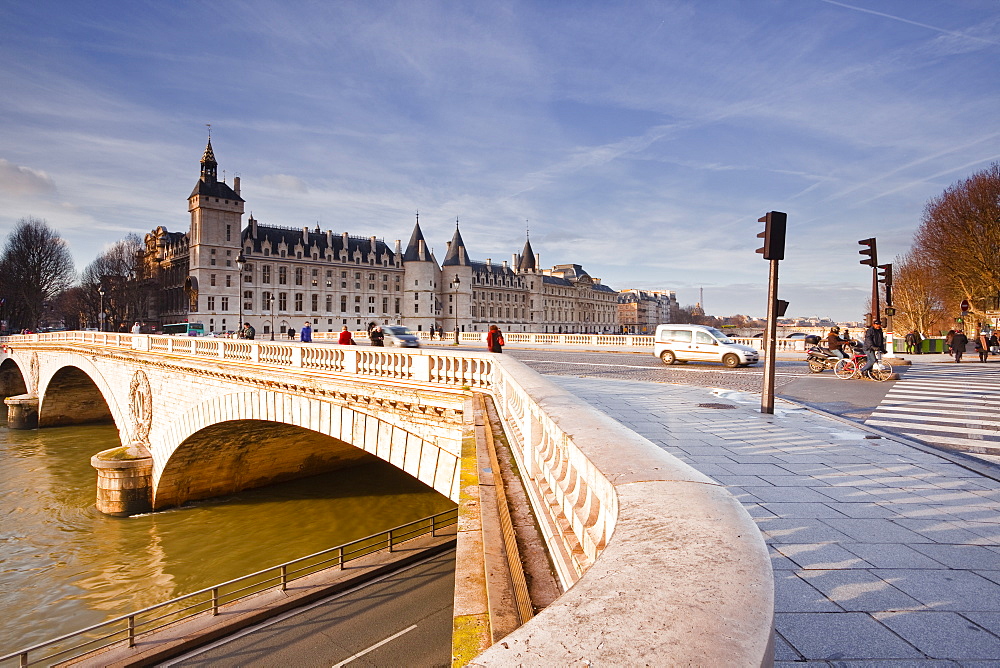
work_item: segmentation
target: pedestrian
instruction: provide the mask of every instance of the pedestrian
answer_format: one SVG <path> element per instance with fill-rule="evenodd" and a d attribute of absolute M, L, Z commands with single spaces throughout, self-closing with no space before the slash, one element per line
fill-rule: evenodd
<path fill-rule="evenodd" d="M 380 325 L 375 325 L 369 334 L 371 345 L 377 347 L 384 347 L 384 333 Z"/>
<path fill-rule="evenodd" d="M 918 330 L 913 329 L 914 345 L 914 354 L 921 354 L 922 343 L 924 339 Z"/>
<path fill-rule="evenodd" d="M 867 356 L 867 361 L 860 371 L 862 377 L 873 368 L 877 360 L 877 354 L 880 352 L 885 353 L 885 339 L 880 320 L 874 320 L 865 333 L 863 343 L 863 349 Z"/>
<path fill-rule="evenodd" d="M 959 329 L 954 332 L 951 344 L 956 363 L 960 363 L 968 343 L 968 339 L 963 329 Z"/>
<path fill-rule="evenodd" d="M 505 344 L 505 342 L 501 331 L 497 325 L 490 325 L 487 337 L 487 346 L 489 351 L 495 353 L 503 353 L 502 348 Z"/>
<path fill-rule="evenodd" d="M 310 322 L 306 321 L 300 331 L 300 342 L 307 343 L 312 341 L 312 330 Z"/>
<path fill-rule="evenodd" d="M 994 330 L 991 334 L 987 340 L 987 342 L 990 353 L 995 354 L 1000 354 L 1000 332 Z"/>
<path fill-rule="evenodd" d="M 287 335 L 289 340 L 294 340 L 296 335 L 296 331 L 293 327 L 289 327 L 287 331 Z"/>
<path fill-rule="evenodd" d="M 239 338 L 247 340 L 255 340 L 255 329 L 249 322 L 245 322 L 242 331 L 238 334 Z"/>
<path fill-rule="evenodd" d="M 141 333 L 141 326 L 139 322 L 135 322 L 131 329 L 131 333 L 133 334 L 137 334 Z"/>
<path fill-rule="evenodd" d="M 988 361 L 989 351 L 986 332 L 982 332 L 975 340 L 975 349 L 979 357 L 980 362 L 984 363 Z"/>
<path fill-rule="evenodd" d="M 952 344 L 956 331 L 953 329 L 948 331 L 945 338 L 945 352 L 950 356 L 954 356 L 954 350 Z"/>
<path fill-rule="evenodd" d="M 906 352 L 911 354 L 914 352 L 915 342 L 914 334 L 916 333 L 911 329 L 904 337 Z"/>
<path fill-rule="evenodd" d="M 355 342 L 352 336 L 350 331 L 348 329 L 347 325 L 344 325 L 339 335 L 338 342 L 341 345 L 355 345 Z"/>

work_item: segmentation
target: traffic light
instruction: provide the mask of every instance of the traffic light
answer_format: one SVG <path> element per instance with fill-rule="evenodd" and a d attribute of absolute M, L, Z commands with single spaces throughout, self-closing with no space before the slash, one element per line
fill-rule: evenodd
<path fill-rule="evenodd" d="M 886 264 L 884 265 L 878 265 L 877 270 L 878 278 L 878 282 L 885 284 L 887 288 L 892 286 L 892 264 Z"/>
<path fill-rule="evenodd" d="M 860 260 L 860 264 L 875 267 L 877 266 L 876 238 L 869 238 L 869 239 L 859 240 L 859 244 L 868 247 L 859 251 L 862 256 L 867 256 L 866 259 Z"/>
<path fill-rule="evenodd" d="M 757 221 L 765 223 L 765 230 L 756 237 L 764 239 L 763 246 L 755 251 L 761 253 L 766 260 L 782 260 L 784 256 L 787 214 L 782 212 L 771 211 Z"/>

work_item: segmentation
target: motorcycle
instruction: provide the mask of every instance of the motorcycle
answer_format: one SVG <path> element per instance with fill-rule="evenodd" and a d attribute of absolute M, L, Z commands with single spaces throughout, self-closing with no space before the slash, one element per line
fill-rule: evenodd
<path fill-rule="evenodd" d="M 839 361 L 844 358 L 835 354 L 830 350 L 819 345 L 820 339 L 818 336 L 812 335 L 805 338 L 805 342 L 811 346 L 806 351 L 806 358 L 809 368 L 812 373 L 819 373 L 827 369 L 833 369 Z"/>

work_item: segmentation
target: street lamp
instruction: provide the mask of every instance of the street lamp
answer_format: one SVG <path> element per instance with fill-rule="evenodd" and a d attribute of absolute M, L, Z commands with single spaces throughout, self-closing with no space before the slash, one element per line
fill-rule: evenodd
<path fill-rule="evenodd" d="M 458 292 L 460 284 L 459 276 L 456 273 L 454 281 L 451 286 L 454 290 L 454 300 L 453 307 L 455 318 L 455 332 L 454 336 L 455 338 L 454 345 L 459 345 L 459 328 L 458 305 Z"/>
<path fill-rule="evenodd" d="M 268 304 L 270 312 L 270 340 L 274 342 L 274 312 L 273 308 L 274 304 L 274 298 L 273 293 L 269 293 L 269 304 Z"/>
<path fill-rule="evenodd" d="M 243 297 L 242 292 L 243 268 L 245 264 L 245 258 L 241 249 L 241 251 L 236 259 L 236 263 L 238 270 L 239 278 L 238 311 L 239 315 L 238 322 L 237 336 L 239 336 L 243 329 L 242 316 L 242 311 L 243 307 L 242 302 Z"/>
<path fill-rule="evenodd" d="M 99 327 L 101 332 L 105 331 L 104 323 L 105 323 L 104 303 L 104 299 L 106 292 L 103 284 L 98 287 L 98 292 L 100 296 L 100 300 Z"/>

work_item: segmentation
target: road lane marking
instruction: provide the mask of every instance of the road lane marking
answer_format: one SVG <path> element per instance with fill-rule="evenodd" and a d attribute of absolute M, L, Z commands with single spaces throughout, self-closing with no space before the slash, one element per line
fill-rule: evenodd
<path fill-rule="evenodd" d="M 413 625 L 389 637 L 350 657 L 339 663 L 332 666 L 332 668 L 339 668 L 360 657 L 399 637 L 417 628 L 417 625 Z"/>
<path fill-rule="evenodd" d="M 341 598 L 346 597 L 368 587 L 425 564 L 453 550 L 447 550 L 394 571 L 364 582 L 347 590 L 332 595 L 308 605 L 285 612 L 275 617 L 193 650 L 179 657 L 175 657 L 167 662 L 156 664 L 158 668 L 168 668 L 222 646 L 246 636 Z"/>

